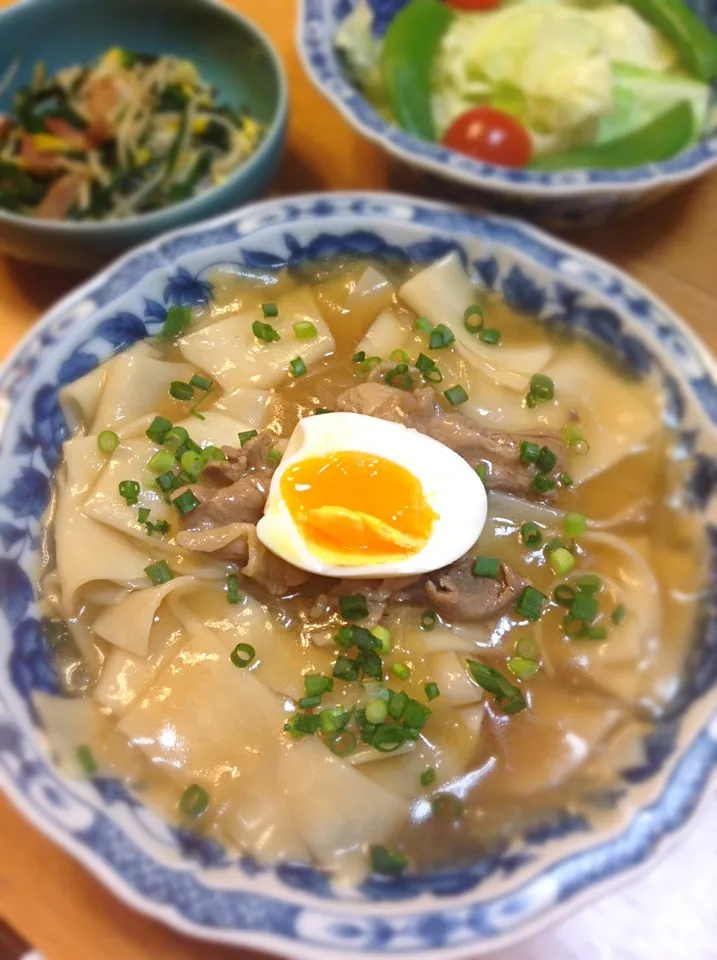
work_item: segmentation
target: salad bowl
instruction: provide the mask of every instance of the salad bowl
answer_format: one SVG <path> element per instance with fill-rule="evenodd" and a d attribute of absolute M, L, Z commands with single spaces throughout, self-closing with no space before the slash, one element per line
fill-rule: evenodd
<path fill-rule="evenodd" d="M 717 765 L 717 725 L 711 721 L 717 701 L 717 612 L 714 608 L 717 550 L 717 368 L 702 345 L 666 307 L 617 270 L 522 223 L 498 217 L 478 217 L 456 208 L 396 195 L 346 193 L 268 201 L 168 235 L 124 257 L 58 304 L 19 346 L 0 374 L 0 689 L 0 786 L 25 816 L 133 908 L 192 936 L 271 951 L 294 960 L 362 957 L 473 956 L 511 943 L 627 878 L 675 841 L 705 799 Z M 41 548 L 40 525 L 66 429 L 58 403 L 59 389 L 135 341 L 158 331 L 170 306 L 198 306 L 212 300 L 211 270 L 221 264 L 256 270 L 300 266 L 333 257 L 426 263 L 453 250 L 462 255 L 474 276 L 521 313 L 562 320 L 607 345 L 629 365 L 660 376 L 669 402 L 669 418 L 693 458 L 688 489 L 710 535 L 711 605 L 694 643 L 687 672 L 667 713 L 645 741 L 645 763 L 624 773 L 615 789 L 602 796 L 594 817 L 563 812 L 467 865 L 395 878 L 373 877 L 356 889 L 338 889 L 326 874 L 299 864 L 268 868 L 246 857 L 236 858 L 208 840 L 162 822 L 112 779 L 68 780 L 53 765 L 32 699 L 34 691 L 57 692 L 51 655 L 44 642 L 34 590 Z"/>
<path fill-rule="evenodd" d="M 385 118 L 351 81 L 336 47 L 337 32 L 361 0 L 301 0 L 297 26 L 297 45 L 305 70 L 319 92 L 335 106 L 347 122 L 358 132 L 393 157 L 422 173 L 454 202 L 486 204 L 500 211 L 538 221 L 551 229 L 592 226 L 659 200 L 680 186 L 705 174 L 717 164 L 717 133 L 712 132 L 669 160 L 625 169 L 584 169 L 549 171 L 510 168 L 485 163 L 410 134 Z M 717 29 L 717 5 L 711 0 L 686 0 L 688 6 L 713 30 Z M 386 22 L 400 5 L 396 0 L 372 0 L 371 5 Z"/>

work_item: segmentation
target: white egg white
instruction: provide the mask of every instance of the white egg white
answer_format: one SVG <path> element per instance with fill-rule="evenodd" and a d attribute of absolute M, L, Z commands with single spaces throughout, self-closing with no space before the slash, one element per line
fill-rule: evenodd
<path fill-rule="evenodd" d="M 471 548 L 483 529 L 487 512 L 487 498 L 482 482 L 474 470 L 457 454 L 441 443 L 404 426 L 375 418 L 353 413 L 329 413 L 305 418 L 299 422 L 288 443 L 280 465 L 273 476 L 264 515 L 257 527 L 258 537 L 267 548 L 296 567 L 321 575 L 339 577 L 390 577 L 426 573 L 450 564 Z M 361 452 L 384 458 L 408 470 L 421 483 L 426 501 L 437 516 L 426 545 L 414 555 L 361 565 L 330 564 L 316 554 L 295 523 L 281 492 L 281 480 L 286 470 L 303 460 L 347 451 Z"/>

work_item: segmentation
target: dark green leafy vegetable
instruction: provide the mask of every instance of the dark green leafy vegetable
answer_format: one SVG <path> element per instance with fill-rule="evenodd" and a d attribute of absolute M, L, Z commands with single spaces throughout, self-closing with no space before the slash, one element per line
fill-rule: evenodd
<path fill-rule="evenodd" d="M 511 714 L 519 712 L 528 705 L 520 689 L 512 684 L 497 670 L 489 666 L 467 659 L 467 665 L 473 680 L 487 692 L 493 695 L 497 704 L 507 713 Z"/>

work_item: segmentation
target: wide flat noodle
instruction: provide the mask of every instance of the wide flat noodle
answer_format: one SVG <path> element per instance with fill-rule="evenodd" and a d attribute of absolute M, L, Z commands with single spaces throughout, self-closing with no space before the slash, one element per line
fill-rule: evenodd
<path fill-rule="evenodd" d="M 93 432 L 98 432 L 105 429 L 116 429 L 119 425 L 133 420 L 168 403 L 171 381 L 188 381 L 197 370 L 187 363 L 175 363 L 156 359 L 144 342 L 140 342 L 115 358 L 110 364 L 105 383 L 92 425 Z"/>
<path fill-rule="evenodd" d="M 93 631 L 104 640 L 133 654 L 146 657 L 149 651 L 150 633 L 161 604 L 170 594 L 183 592 L 198 585 L 194 578 L 189 576 L 176 578 L 166 583 L 131 592 L 118 603 L 112 606 L 106 607 L 94 621 L 92 627 Z"/>
<path fill-rule="evenodd" d="M 210 373 L 226 391 L 233 391 L 240 387 L 271 388 L 290 377 L 290 360 L 300 356 L 306 366 L 334 352 L 334 339 L 320 312 L 314 296 L 308 288 L 302 288 L 286 295 L 278 301 L 278 316 L 268 320 L 281 336 L 280 340 L 269 344 L 257 339 L 252 330 L 253 321 L 262 320 L 260 310 L 250 310 L 210 325 L 180 340 L 179 345 L 185 358 Z M 308 340 L 298 340 L 292 327 L 295 322 L 311 321 L 317 330 L 317 336 Z"/>
<path fill-rule="evenodd" d="M 87 432 L 94 419 L 99 403 L 110 365 L 114 361 L 108 361 L 67 386 L 63 387 L 59 394 L 60 407 L 70 430 L 73 434 L 80 430 Z"/>
<path fill-rule="evenodd" d="M 570 475 L 577 484 L 604 472 L 632 453 L 644 447 L 660 428 L 661 418 L 659 393 L 647 384 L 628 380 L 620 376 L 589 348 L 583 347 L 579 354 L 562 354 L 543 371 L 554 381 L 556 397 L 565 409 L 574 408 L 578 413 L 582 433 L 590 448 L 587 455 L 570 455 L 568 467 Z"/>
<path fill-rule="evenodd" d="M 193 441 L 203 448 L 209 445 L 219 446 L 239 446 L 238 434 L 250 428 L 250 424 L 241 421 L 227 414 L 212 409 L 203 411 L 204 421 L 191 416 L 179 421 L 175 425 L 185 428 Z"/>
<path fill-rule="evenodd" d="M 267 408 L 273 397 L 272 391 L 259 389 L 254 387 L 241 387 L 223 395 L 213 404 L 213 410 L 227 415 L 244 424 L 249 428 L 258 428 L 263 425 Z"/>
<path fill-rule="evenodd" d="M 476 291 L 464 269 L 457 253 L 453 252 L 419 272 L 400 288 L 400 297 L 420 316 L 426 317 L 434 324 L 443 323 L 453 331 L 457 350 L 467 362 L 477 367 L 488 379 L 522 393 L 528 389 L 532 375 L 543 370 L 554 353 L 549 343 L 544 342 L 526 347 L 502 344 L 498 348 L 484 343 L 475 335 L 468 332 L 464 325 L 465 309 L 476 302 Z"/>
<path fill-rule="evenodd" d="M 59 481 L 55 526 L 57 564 L 62 590 L 62 604 L 66 617 L 74 612 L 77 591 L 84 585 L 98 581 L 107 581 L 125 586 L 144 577 L 144 568 L 153 560 L 144 543 L 137 544 L 84 513 L 83 506 L 89 489 L 105 468 L 106 459 L 98 449 L 96 436 L 74 438 L 64 444 L 64 461 L 65 479 Z"/>
<path fill-rule="evenodd" d="M 407 338 L 407 332 L 403 327 L 399 318 L 394 310 L 388 309 L 381 312 L 355 347 L 357 352 L 364 351 L 367 357 L 375 356 L 388 360 L 393 350 L 404 348 Z"/>
<path fill-rule="evenodd" d="M 368 266 L 360 276 L 346 301 L 346 307 L 350 310 L 372 308 L 377 312 L 388 305 L 393 298 L 394 290 L 393 284 L 373 266 Z"/>
<path fill-rule="evenodd" d="M 386 843 L 405 817 L 405 804 L 403 800 L 330 752 L 328 748 L 315 737 L 308 737 L 291 744 L 280 756 L 279 781 L 288 809 L 310 852 L 320 866 L 331 867 L 345 856 L 367 845 Z"/>

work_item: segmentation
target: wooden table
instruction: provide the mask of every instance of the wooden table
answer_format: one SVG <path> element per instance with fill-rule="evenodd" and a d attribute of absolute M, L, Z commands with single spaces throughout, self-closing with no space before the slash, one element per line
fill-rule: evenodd
<path fill-rule="evenodd" d="M 71 860 L 33 830 L 4 800 L 0 799 L 0 913 L 50 960 L 218 960 L 250 960 L 258 955 L 191 941 L 131 912 Z M 491 955 L 491 960 L 702 960 L 717 957 L 717 915 L 713 880 L 717 863 L 717 837 L 709 822 L 717 820 L 717 801 L 712 802 L 699 826 L 649 874 L 521 946 Z M 573 235 L 573 241 L 613 261 L 644 283 L 680 314 L 717 350 L 717 270 L 715 266 L 715 227 L 717 223 L 717 172 L 694 185 L 683 189 L 664 202 L 614 226 Z M 289 0 L 232 0 L 272 35 L 287 68 L 291 93 L 291 120 L 287 152 L 275 187 L 277 194 L 327 189 L 416 189 L 414 180 L 371 145 L 359 138 L 308 83 L 293 47 L 295 10 Z M 0 255 L 0 357 L 7 353 L 30 328 L 39 315 L 81 278 L 55 270 L 16 263 Z"/>

